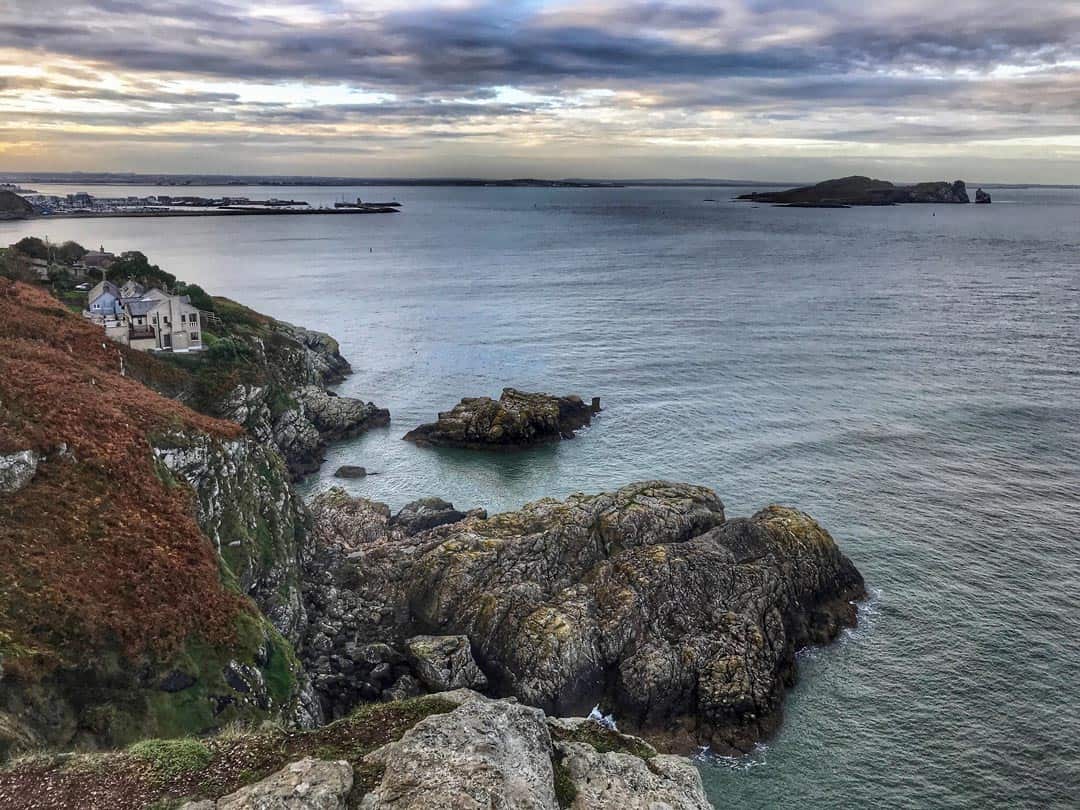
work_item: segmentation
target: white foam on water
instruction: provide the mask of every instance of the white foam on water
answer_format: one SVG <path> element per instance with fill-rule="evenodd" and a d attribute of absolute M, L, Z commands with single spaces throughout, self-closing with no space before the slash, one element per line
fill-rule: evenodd
<path fill-rule="evenodd" d="M 715 754 L 707 746 L 700 749 L 692 758 L 696 763 L 726 768 L 737 771 L 746 771 L 767 764 L 766 755 L 769 749 L 767 744 L 759 742 L 755 744 L 754 748 L 748 753 L 736 756 Z"/>
<path fill-rule="evenodd" d="M 592 720 L 605 727 L 614 731 L 618 731 L 614 715 L 604 715 L 597 704 L 588 715 L 588 719 Z"/>

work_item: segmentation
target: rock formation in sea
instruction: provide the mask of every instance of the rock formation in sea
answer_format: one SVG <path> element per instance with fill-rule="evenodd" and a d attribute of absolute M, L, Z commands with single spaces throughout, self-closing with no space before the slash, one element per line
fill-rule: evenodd
<path fill-rule="evenodd" d="M 897 186 L 890 182 L 862 176 L 852 176 L 820 182 L 816 185 L 772 192 L 753 192 L 738 196 L 739 200 L 773 203 L 797 207 L 832 207 L 889 205 L 909 203 L 948 203 L 963 204 L 969 202 L 964 181 L 958 180 L 951 183 L 943 181 L 922 183 L 906 186 Z"/>
<path fill-rule="evenodd" d="M 975 204 L 990 204 L 992 201 L 991 195 L 983 190 L 982 187 L 976 190 L 975 199 Z"/>
<path fill-rule="evenodd" d="M 331 489 L 313 501 L 312 548 L 305 565 L 305 602 L 310 625 L 301 653 L 327 717 L 345 716 L 359 702 L 388 697 L 425 681 L 409 663 L 408 646 L 413 637 L 452 636 L 457 650 L 464 640 L 492 695 L 512 696 L 555 715 L 587 713 L 597 703 L 628 728 L 676 752 L 708 744 L 721 751 L 745 750 L 776 726 L 785 689 L 796 678 L 795 652 L 805 645 L 829 641 L 856 619 L 853 601 L 863 596 L 862 577 L 819 523 L 795 509 L 771 505 L 748 519 L 727 519 L 718 496 L 704 487 L 653 481 L 627 486 L 613 493 L 536 501 L 520 510 L 487 518 L 477 515 L 412 534 L 393 524 L 386 506 Z M 455 655 L 460 670 L 472 670 L 463 652 Z"/>
<path fill-rule="evenodd" d="M 404 439 L 422 446 L 452 447 L 470 449 L 515 450 L 574 437 L 575 431 L 590 424 L 593 414 L 599 411 L 599 401 L 594 399 L 591 405 L 574 395 L 558 397 L 540 393 L 528 393 L 505 387 L 498 401 L 485 397 L 464 399 L 450 411 L 439 413 L 437 422 L 420 426 L 405 435 Z"/>

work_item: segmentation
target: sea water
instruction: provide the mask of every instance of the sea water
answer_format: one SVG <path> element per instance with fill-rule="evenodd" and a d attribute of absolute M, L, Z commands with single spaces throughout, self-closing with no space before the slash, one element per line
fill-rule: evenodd
<path fill-rule="evenodd" d="M 229 188 L 229 194 L 299 198 L 326 205 L 343 197 L 402 201 L 400 215 L 63 220 L 0 224 L 0 242 L 31 233 L 113 250 L 139 249 L 170 272 L 279 318 L 332 333 L 356 371 L 339 390 L 391 409 L 392 426 L 333 447 L 322 472 L 304 486 L 309 493 L 334 484 L 397 507 L 416 497 L 440 495 L 462 508 L 510 509 L 541 496 L 608 490 L 635 480 L 662 478 L 712 485 L 735 517 L 775 502 L 799 506 L 821 520 L 863 573 L 871 590 L 858 627 L 827 648 L 805 651 L 780 732 L 747 757 L 702 761 L 706 787 L 718 807 L 1076 807 L 1080 785 L 1080 200 L 1078 189 L 994 189 L 991 206 L 912 206 L 842 210 L 786 209 L 732 202 L 737 189 Z M 605 411 L 577 439 L 517 455 L 419 449 L 400 437 L 465 396 L 498 395 L 503 386 L 600 397 Z M 331 472 L 347 462 L 378 473 L 361 480 L 335 481 Z M 101 194 L 149 194 L 161 188 L 102 189 Z"/>

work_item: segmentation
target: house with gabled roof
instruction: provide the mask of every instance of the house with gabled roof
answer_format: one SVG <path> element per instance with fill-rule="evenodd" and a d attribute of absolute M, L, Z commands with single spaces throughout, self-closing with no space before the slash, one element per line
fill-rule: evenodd
<path fill-rule="evenodd" d="M 88 295 L 87 317 L 103 325 L 108 338 L 142 351 L 169 351 L 184 352 L 203 349 L 200 311 L 191 304 L 189 296 L 172 295 L 157 288 L 146 290 L 136 282 L 129 281 L 120 287 L 104 280 L 94 287 Z"/>

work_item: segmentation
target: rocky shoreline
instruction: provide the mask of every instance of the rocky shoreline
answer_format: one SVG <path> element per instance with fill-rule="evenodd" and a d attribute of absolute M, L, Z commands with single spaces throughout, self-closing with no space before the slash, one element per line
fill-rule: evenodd
<path fill-rule="evenodd" d="M 110 524 L 109 547 L 120 563 L 147 553 L 147 521 L 155 521 L 153 555 L 143 567 L 83 560 L 79 596 L 104 607 L 79 644 L 58 657 L 46 646 L 80 620 L 65 612 L 54 616 L 20 570 L 0 567 L 8 597 L 0 621 L 0 754 L 75 749 L 102 753 L 32 757 L 0 770 L 0 798 L 5 807 L 58 807 L 78 795 L 89 809 L 192 803 L 190 809 L 256 807 L 260 790 L 282 795 L 317 783 L 322 804 L 295 795 L 293 807 L 428 807 L 475 801 L 484 806 L 601 808 L 615 805 L 708 808 L 697 770 L 679 755 L 707 746 L 720 753 L 745 752 L 779 724 L 784 694 L 797 677 L 796 651 L 827 642 L 856 621 L 854 602 L 864 595 L 863 579 L 823 527 L 797 509 L 770 505 L 748 518 L 729 518 L 716 494 L 703 486 L 644 481 L 607 493 L 543 499 L 498 516 L 427 497 L 398 510 L 332 488 L 304 504 L 291 481 L 319 467 L 326 443 L 389 421 L 387 410 L 327 390 L 351 371 L 331 337 L 218 304 L 234 321 L 230 358 L 224 365 L 192 369 L 102 343 L 94 328 L 26 285 L 0 286 L 0 312 L 19 312 L 19 330 L 0 328 L 0 400 L 20 416 L 0 426 L 0 543 L 9 567 L 36 564 L 19 556 L 61 541 L 99 548 L 93 503 L 76 499 L 60 511 L 34 506 L 88 486 L 129 522 Z M 505 389 L 500 400 L 464 400 L 418 441 L 447 446 L 518 448 L 569 437 L 590 421 L 598 403 Z M 162 589 L 175 583 L 193 607 L 215 606 L 205 619 L 177 613 Z M 286 729 L 212 736 L 230 723 L 253 728 L 268 719 Z M 583 718 L 597 705 L 634 738 Z M 140 636 L 161 615 L 160 630 L 168 642 Z M 89 427 L 66 415 L 82 410 L 95 420 Z"/>

